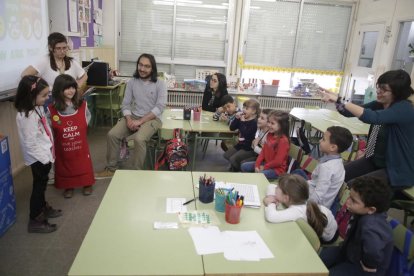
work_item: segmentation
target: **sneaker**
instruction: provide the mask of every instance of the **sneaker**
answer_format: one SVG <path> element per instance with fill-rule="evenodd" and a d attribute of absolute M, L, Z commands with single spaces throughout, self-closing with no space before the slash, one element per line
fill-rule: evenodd
<path fill-rule="evenodd" d="M 93 190 L 92 187 L 93 186 L 87 186 L 83 187 L 83 195 L 87 196 L 91 195 Z"/>
<path fill-rule="evenodd" d="M 65 191 L 63 193 L 64 198 L 72 198 L 73 196 L 74 189 L 65 189 Z"/>
<path fill-rule="evenodd" d="M 63 211 L 59 209 L 55 209 L 47 203 L 46 204 L 44 208 L 43 207 L 43 212 L 47 219 L 48 218 L 54 218 L 59 217 L 63 215 Z"/>
<path fill-rule="evenodd" d="M 112 178 L 114 176 L 115 172 L 110 170 L 111 169 L 105 168 L 104 170 L 95 174 L 95 178 L 98 179 Z"/>
<path fill-rule="evenodd" d="M 48 222 L 44 213 L 42 213 L 34 219 L 30 219 L 28 225 L 28 232 L 31 233 L 49 233 L 53 232 L 57 230 L 57 225 L 55 224 L 51 224 Z"/>

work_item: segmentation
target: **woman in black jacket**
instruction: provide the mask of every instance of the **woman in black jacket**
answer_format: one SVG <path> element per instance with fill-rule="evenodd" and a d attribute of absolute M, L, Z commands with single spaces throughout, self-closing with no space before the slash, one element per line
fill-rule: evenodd
<path fill-rule="evenodd" d="M 202 109 L 205 111 L 215 112 L 217 108 L 221 107 L 222 105 L 221 103 L 222 97 L 228 94 L 227 87 L 227 83 L 225 75 L 219 73 L 215 73 L 212 75 L 207 77 L 206 80 L 207 84 L 203 96 L 202 105 Z"/>

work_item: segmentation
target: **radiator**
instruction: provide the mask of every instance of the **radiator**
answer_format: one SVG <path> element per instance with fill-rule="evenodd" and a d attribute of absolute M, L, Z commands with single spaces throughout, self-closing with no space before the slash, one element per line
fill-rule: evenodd
<path fill-rule="evenodd" d="M 298 107 L 302 108 L 314 106 L 316 107 L 323 108 L 327 105 L 324 103 L 319 99 L 308 99 L 306 98 L 302 99 L 298 98 L 278 97 L 272 97 L 258 96 L 258 100 L 260 103 L 260 107 L 262 108 L 266 108 L 280 110 L 288 112 L 294 107 Z"/>
<path fill-rule="evenodd" d="M 292 108 L 297 107 L 301 107 L 301 108 L 313 106 L 323 108 L 327 105 L 319 99 L 299 98 L 280 97 L 262 96 L 258 96 L 257 98 L 260 103 L 260 108 L 267 108 L 281 110 L 289 112 Z M 170 107 L 200 106 L 201 106 L 203 93 L 198 92 L 184 91 L 168 91 L 168 101 L 167 105 Z"/>
<path fill-rule="evenodd" d="M 196 106 L 200 106 L 202 105 L 202 101 L 203 93 L 198 92 L 182 91 L 168 91 L 168 101 L 167 105 L 171 107 L 175 107 Z"/>

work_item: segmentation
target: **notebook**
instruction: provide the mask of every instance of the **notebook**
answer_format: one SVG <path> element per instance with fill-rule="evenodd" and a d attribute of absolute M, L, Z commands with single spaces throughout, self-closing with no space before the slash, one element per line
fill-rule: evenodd
<path fill-rule="evenodd" d="M 225 182 L 216 181 L 215 188 L 215 189 L 222 188 L 229 189 L 234 188 L 234 190 L 239 192 L 239 196 L 240 195 L 244 196 L 244 207 L 260 208 L 261 204 L 261 202 L 257 185 L 251 184 L 230 183 L 230 182 L 225 183 Z"/>

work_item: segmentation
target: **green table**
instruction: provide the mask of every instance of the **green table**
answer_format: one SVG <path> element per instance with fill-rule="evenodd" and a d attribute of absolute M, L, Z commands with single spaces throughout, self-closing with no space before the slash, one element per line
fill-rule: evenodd
<path fill-rule="evenodd" d="M 155 171 L 134 171 L 118 170 L 111 182 L 71 268 L 68 275 L 204 275 L 202 257 L 196 254 L 192 240 L 186 229 L 162 230 L 153 230 L 153 221 L 162 221 L 166 222 L 178 221 L 177 214 L 166 214 L 166 197 L 178 197 L 193 198 L 194 194 L 191 176 L 191 172 L 174 172 L 174 178 L 170 172 Z M 187 205 L 189 210 L 194 210 L 195 206 L 194 203 Z"/>
<path fill-rule="evenodd" d="M 216 213 L 221 223 L 219 227 L 221 231 L 229 230 L 232 231 L 257 231 L 274 255 L 274 259 L 263 259 L 258 262 L 229 261 L 224 258 L 223 254 L 213 254 L 203 256 L 205 275 L 316 275 L 328 275 L 328 271 L 312 247 L 295 222 L 290 222 L 275 224 L 266 222 L 264 216 L 264 206 L 262 205 L 260 209 L 248 208 L 242 208 L 241 214 L 240 223 L 235 225 L 229 224 L 225 222 L 224 213 Z M 247 184 L 256 184 L 259 189 L 259 193 L 262 199 L 269 183 L 263 174 L 252 173 L 206 172 L 207 177 L 212 176 L 218 181 L 222 181 Z M 196 206 L 198 210 L 214 210 L 214 203 L 206 204 L 197 201 Z M 204 172 L 193 172 L 193 180 L 196 184 L 200 176 L 204 175 Z M 198 195 L 197 189 L 195 194 Z"/>
<path fill-rule="evenodd" d="M 311 123 L 312 127 L 324 133 L 328 127 L 333 126 L 341 126 L 346 128 L 354 135 L 368 135 L 369 129 L 369 124 L 366 124 L 354 117 L 350 118 L 343 116 L 336 111 L 327 109 L 315 109 L 297 108 L 293 108 L 289 114 L 297 120 L 303 120 L 307 122 Z"/>
<path fill-rule="evenodd" d="M 189 233 L 185 228 L 170 230 L 153 230 L 153 221 L 179 221 L 176 214 L 166 214 L 165 207 L 166 198 L 179 197 L 192 198 L 199 193 L 193 190 L 193 185 L 204 172 L 183 172 L 137 171 L 118 170 L 112 180 L 68 274 L 71 275 L 232 275 L 328 275 L 327 270 L 295 222 L 273 224 L 265 222 L 263 206 L 259 209 L 243 208 L 240 224 L 234 225 L 227 224 L 224 220 L 224 213 L 217 213 L 220 223 L 220 230 L 256 230 L 272 252 L 275 258 L 262 260 L 258 262 L 228 261 L 220 254 L 200 256 L 196 254 L 195 248 Z M 206 176 L 214 176 L 216 180 L 259 185 L 259 194 L 263 197 L 268 183 L 262 174 L 208 172 Z M 213 210 L 215 203 L 205 204 L 196 201 L 187 205 L 189 210 Z"/>

